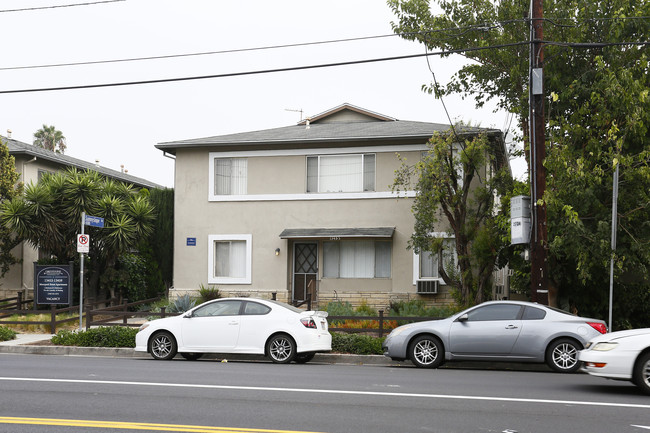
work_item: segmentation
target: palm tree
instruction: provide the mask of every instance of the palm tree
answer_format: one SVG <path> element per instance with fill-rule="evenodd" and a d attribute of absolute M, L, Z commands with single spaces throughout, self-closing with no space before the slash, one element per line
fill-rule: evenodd
<path fill-rule="evenodd" d="M 48 126 L 44 124 L 42 128 L 37 131 L 34 135 L 34 140 L 33 145 L 58 153 L 63 154 L 66 148 L 66 140 L 61 131 L 56 130 L 55 126 Z"/>

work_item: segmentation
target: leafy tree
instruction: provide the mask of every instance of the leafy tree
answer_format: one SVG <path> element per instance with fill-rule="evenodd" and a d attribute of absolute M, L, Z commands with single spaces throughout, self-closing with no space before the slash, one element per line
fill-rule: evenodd
<path fill-rule="evenodd" d="M 20 194 L 22 185 L 17 185 L 19 175 L 15 169 L 15 158 L 9 154 L 8 146 L 4 142 L 0 140 L 0 205 L 6 201 L 10 200 Z M 17 259 L 11 254 L 12 249 L 20 243 L 21 239 L 9 229 L 0 224 L 0 278 L 2 278 L 13 264 L 17 263 Z"/>
<path fill-rule="evenodd" d="M 66 148 L 66 140 L 61 131 L 57 130 L 54 126 L 48 126 L 44 124 L 43 127 L 34 133 L 34 138 L 33 145 L 58 153 L 63 154 Z"/>
<path fill-rule="evenodd" d="M 154 223 L 154 228 L 149 240 L 156 261 L 160 270 L 164 282 L 167 288 L 171 287 L 173 274 L 173 235 L 174 213 L 174 190 L 166 188 L 164 189 L 154 189 L 150 191 L 150 200 L 156 209 L 156 219 Z"/>
<path fill-rule="evenodd" d="M 612 173 L 615 160 L 621 167 L 615 299 L 619 327 L 650 325 L 647 270 L 650 260 L 648 253 L 648 142 L 648 58 L 645 46 L 632 44 L 650 40 L 650 3 L 621 0 L 598 0 L 586 3 L 575 0 L 550 0 L 544 3 L 544 87 L 549 96 L 545 110 L 548 121 L 546 205 L 548 214 L 550 283 L 558 289 L 557 305 L 571 305 L 584 314 L 605 317 L 609 283 L 608 272 L 612 195 Z M 528 22 L 522 19 L 528 12 L 530 2 L 521 0 L 494 2 L 481 0 L 388 0 L 399 21 L 392 26 L 406 38 L 426 44 L 428 48 L 445 50 L 501 46 L 497 48 L 466 52 L 465 56 L 473 61 L 460 70 L 446 86 L 429 85 L 424 88 L 438 96 L 456 93 L 474 97 L 478 107 L 494 97 L 500 107 L 518 116 L 524 141 L 528 138 L 528 44 L 522 45 L 528 34 Z M 430 2 L 439 7 L 440 14 L 433 13 Z"/>
<path fill-rule="evenodd" d="M 96 298 L 107 296 L 107 288 L 100 287 L 100 276 L 115 266 L 119 257 L 124 253 L 136 248 L 139 242 L 151 234 L 154 212 L 146 189 L 136 190 L 132 185 L 105 178 L 96 172 L 71 170 L 46 175 L 36 184 L 30 184 L 25 189 L 24 195 L 3 203 L 0 207 L 0 221 L 34 246 L 48 253 L 61 264 L 77 259 L 76 238 L 80 225 L 82 212 L 105 218 L 105 228 L 86 227 L 86 233 L 90 236 L 91 244 L 87 270 L 84 274 L 88 296 Z"/>
<path fill-rule="evenodd" d="M 499 252 L 504 246 L 505 233 L 501 232 L 494 210 L 494 192 L 502 194 L 510 189 L 511 177 L 503 161 L 498 159 L 501 137 L 492 137 L 474 132 L 459 136 L 451 133 L 434 135 L 429 142 L 429 151 L 416 165 L 408 165 L 403 159 L 401 167 L 396 173 L 393 189 L 409 188 L 413 179 L 415 183 L 414 189 L 417 193 L 413 207 L 416 223 L 409 245 L 418 253 L 424 251 L 442 255 L 444 239 L 434 236 L 437 227 L 448 226 L 455 240 L 455 249 L 458 265 L 445 269 L 445 260 L 438 260 L 438 271 L 445 283 L 454 289 L 456 300 L 460 305 L 470 305 L 487 300 L 491 289 L 491 278 Z"/>

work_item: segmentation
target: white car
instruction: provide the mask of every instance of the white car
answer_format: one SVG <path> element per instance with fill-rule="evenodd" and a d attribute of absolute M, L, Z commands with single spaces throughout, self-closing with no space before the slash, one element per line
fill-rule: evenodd
<path fill-rule="evenodd" d="M 154 320 L 143 324 L 137 334 L 135 352 L 148 352 L 156 360 L 171 360 L 178 352 L 187 360 L 196 360 L 206 353 L 255 354 L 268 356 L 274 363 L 288 363 L 294 360 L 298 363 L 309 362 L 317 352 L 331 352 L 331 336 L 328 331 L 327 312 L 319 311 L 304 311 L 287 304 L 275 301 L 247 298 L 226 298 L 206 302 L 178 316 Z"/>
<path fill-rule="evenodd" d="M 614 332 L 600 336 L 590 340 L 585 349 L 579 352 L 578 358 L 583 364 L 583 370 L 592 375 L 613 379 L 631 381 L 641 388 L 645 393 L 650 394 L 650 328 L 638 329 Z"/>

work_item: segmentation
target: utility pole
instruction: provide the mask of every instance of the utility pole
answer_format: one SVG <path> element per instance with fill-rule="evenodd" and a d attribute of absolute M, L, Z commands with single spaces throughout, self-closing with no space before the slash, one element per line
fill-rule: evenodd
<path fill-rule="evenodd" d="M 530 126 L 531 202 L 532 223 L 531 244 L 531 293 L 532 301 L 545 305 L 549 304 L 548 296 L 547 241 L 546 206 L 537 202 L 543 197 L 546 186 L 546 173 L 543 163 L 546 157 L 545 144 L 545 125 L 543 75 L 543 27 L 543 13 L 542 0 L 531 0 L 530 60 L 529 104 L 530 110 L 529 118 Z"/>

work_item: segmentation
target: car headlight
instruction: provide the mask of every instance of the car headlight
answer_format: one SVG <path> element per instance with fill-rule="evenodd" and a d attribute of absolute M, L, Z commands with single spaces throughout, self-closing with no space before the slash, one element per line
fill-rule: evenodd
<path fill-rule="evenodd" d="M 599 351 L 609 351 L 615 349 L 618 345 L 618 343 L 612 342 L 602 342 L 594 345 L 593 346 L 590 350 Z"/>
<path fill-rule="evenodd" d="M 148 322 L 146 322 L 139 327 L 139 331 L 138 332 L 142 331 L 148 327 L 150 323 Z"/>

